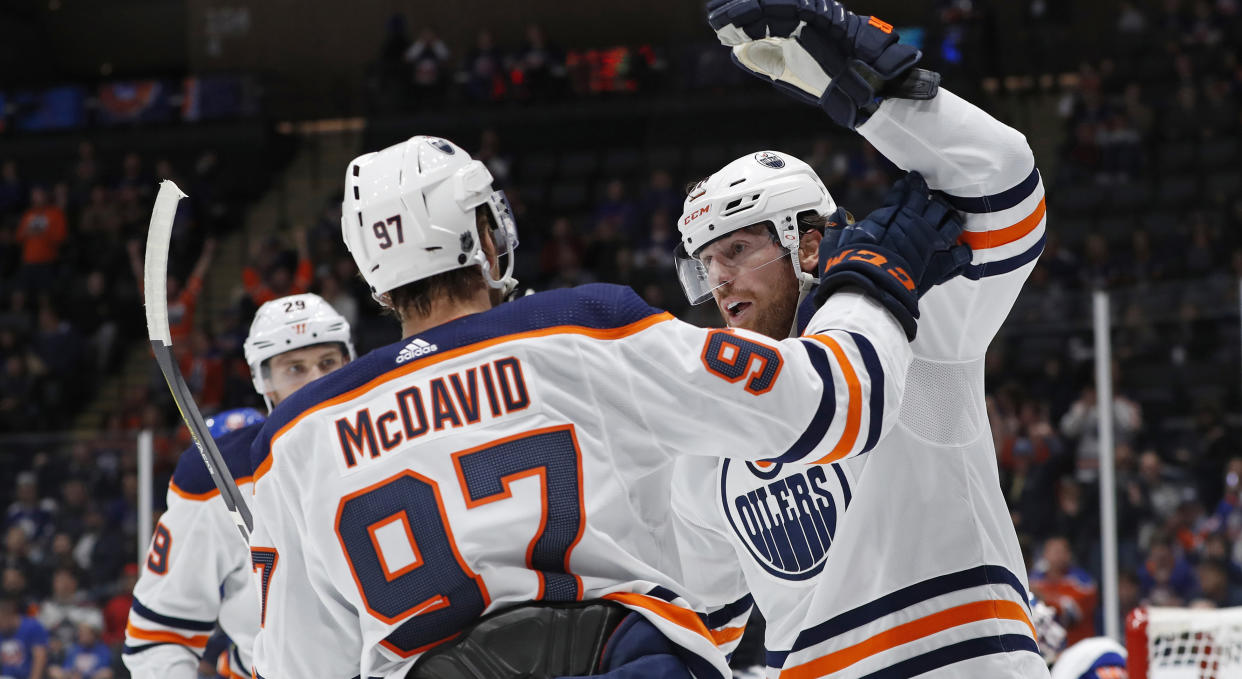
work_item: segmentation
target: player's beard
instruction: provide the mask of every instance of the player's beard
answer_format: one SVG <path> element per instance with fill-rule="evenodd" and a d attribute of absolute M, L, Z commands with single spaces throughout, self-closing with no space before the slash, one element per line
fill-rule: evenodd
<path fill-rule="evenodd" d="M 728 325 L 756 332 L 777 340 L 787 339 L 790 335 L 797 309 L 799 288 L 797 279 L 785 260 L 787 265 L 774 264 L 775 270 L 780 272 L 778 280 L 765 282 L 754 281 L 759 284 L 752 287 L 743 281 L 746 288 L 733 291 L 753 299 L 754 312 L 734 324 L 729 322 L 727 312 L 717 307 Z"/>

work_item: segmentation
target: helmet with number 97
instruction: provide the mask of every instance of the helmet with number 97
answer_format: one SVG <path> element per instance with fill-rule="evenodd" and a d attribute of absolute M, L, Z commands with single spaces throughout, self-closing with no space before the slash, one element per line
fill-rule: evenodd
<path fill-rule="evenodd" d="M 796 274 L 802 274 L 797 252 L 800 242 L 798 215 L 811 210 L 821 217 L 830 217 L 837 209 L 835 202 L 820 178 L 808 164 L 790 155 L 775 151 L 760 151 L 734 160 L 692 188 L 684 203 L 683 212 L 678 223 L 681 239 L 675 251 L 678 276 L 689 301 L 696 305 L 711 299 L 712 284 L 707 271 L 697 256 L 706 245 L 739 229 L 766 221 L 773 224 L 780 245 L 788 250 Z"/>
<path fill-rule="evenodd" d="M 274 356 L 297 349 L 322 344 L 341 343 L 351 362 L 356 356 L 350 333 L 350 327 L 346 319 L 322 298 L 315 294 L 305 293 L 278 298 L 264 303 L 256 313 L 243 346 L 245 359 L 251 371 L 254 389 L 265 398 L 272 389 L 263 376 L 262 365 Z"/>
<path fill-rule="evenodd" d="M 503 191 L 493 191 L 491 174 L 483 163 L 473 159 L 457 145 L 438 137 L 416 136 L 404 142 L 357 158 L 347 167 L 342 215 L 342 232 L 345 243 L 376 300 L 385 305 L 384 294 L 403 285 L 456 269 L 480 265 L 491 288 L 512 286 L 513 251 L 518 241 L 513 215 Z M 478 235 L 475 209 L 485 205 L 493 219 L 491 235 L 498 256 L 506 256 L 506 271 L 497 279 L 492 272 Z"/>

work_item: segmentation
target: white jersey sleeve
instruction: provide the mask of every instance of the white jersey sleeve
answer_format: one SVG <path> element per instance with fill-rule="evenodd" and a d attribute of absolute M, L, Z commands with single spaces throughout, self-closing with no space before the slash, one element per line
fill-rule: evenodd
<path fill-rule="evenodd" d="M 929 291 L 921 300 L 918 336 L 912 346 L 915 356 L 948 361 L 963 361 L 981 357 L 1008 314 L 1046 241 L 1044 187 L 1025 136 L 944 88 L 932 100 L 887 99 L 858 132 L 899 168 L 922 172 L 931 188 L 943 192 L 964 217 L 965 231 L 959 240 L 973 247 L 973 257 L 963 275 Z"/>
<path fill-rule="evenodd" d="M 235 677 L 248 676 L 253 638 L 258 626 L 258 598 L 251 584 L 248 549 L 233 523 L 196 447 L 183 452 L 168 488 L 167 508 L 156 527 L 149 552 L 135 588 L 126 633 L 123 661 L 135 679 L 197 679 L 200 656 L 217 625 L 233 640 L 230 667 Z M 216 441 L 234 477 L 244 492 L 250 491 L 249 446 L 260 429 L 258 424 L 226 434 Z"/>
<path fill-rule="evenodd" d="M 739 636 L 748 602 L 736 576 L 707 583 L 684 567 L 669 510 L 674 461 L 733 455 L 819 461 L 857 456 L 879 439 L 898 409 L 910 352 L 903 330 L 881 306 L 856 293 L 841 293 L 813 317 L 808 337 L 776 342 L 750 333 L 696 328 L 646 305 L 627 287 L 595 285 L 534 295 L 432 329 L 369 354 L 300 391 L 275 410 L 252 449 L 255 472 L 253 553 L 264 613 L 255 651 L 256 676 L 398 677 L 421 656 L 490 611 L 528 601 L 612 600 L 641 614 L 687 653 L 697 677 L 727 677 L 726 653 Z"/>

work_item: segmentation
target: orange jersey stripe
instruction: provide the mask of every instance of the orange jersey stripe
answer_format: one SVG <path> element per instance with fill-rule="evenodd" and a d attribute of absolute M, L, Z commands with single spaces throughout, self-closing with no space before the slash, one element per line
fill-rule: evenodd
<path fill-rule="evenodd" d="M 825 335 L 810 335 L 807 339 L 813 339 L 827 346 L 832 352 L 840 365 L 848 387 L 848 405 L 846 426 L 837 444 L 827 456 L 813 462 L 812 464 L 828 464 L 844 458 L 852 449 L 857 439 L 861 426 L 861 386 L 856 372 L 838 342 L 832 337 Z"/>
<path fill-rule="evenodd" d="M 194 501 L 205 501 L 220 495 L 220 491 L 215 489 L 202 493 L 191 493 L 182 489 L 170 480 L 168 489 L 183 498 Z M 239 486 L 246 483 L 250 483 L 253 479 L 252 475 L 234 479 L 235 483 Z"/>
<path fill-rule="evenodd" d="M 1023 607 L 1018 603 L 1007 600 L 983 600 L 954 607 L 909 622 L 879 633 L 859 643 L 805 663 L 780 671 L 780 679 L 812 679 L 834 673 L 876 654 L 957 626 L 988 619 L 1009 619 L 1023 622 L 1029 627 L 1034 639 L 1035 632 Z"/>
<path fill-rule="evenodd" d="M 175 644 L 198 648 L 204 648 L 208 641 L 208 635 L 199 635 L 188 637 L 171 632 L 147 630 L 137 627 L 132 623 L 128 623 L 125 634 L 133 638 L 141 640 Z"/>
<path fill-rule="evenodd" d="M 716 641 L 713 634 L 708 630 L 700 617 L 692 611 L 660 599 L 640 594 L 627 592 L 610 593 L 601 597 L 634 607 L 641 608 L 652 612 L 664 619 L 701 636 L 716 644 L 721 643 Z"/>
<path fill-rule="evenodd" d="M 662 312 L 618 328 L 600 329 L 581 326 L 557 326 L 502 336 L 460 347 L 408 363 L 384 374 L 359 387 L 327 400 L 303 412 L 281 427 L 272 437 L 269 445 L 274 445 L 275 441 L 304 418 L 320 410 L 349 401 L 383 384 L 429 366 L 510 341 L 564 334 L 575 334 L 601 340 L 616 340 L 635 334 L 661 322 L 675 320 L 669 312 Z M 255 471 L 253 478 L 256 482 L 270 470 L 272 458 L 270 452 Z"/>
<path fill-rule="evenodd" d="M 716 630 L 711 630 L 710 635 L 717 646 L 735 641 L 741 638 L 745 630 L 745 625 L 737 627 L 720 629 Z"/>
<path fill-rule="evenodd" d="M 958 243 L 965 243 L 975 250 L 998 247 L 1019 240 L 1034 231 L 1045 216 L 1046 210 L 1045 198 L 1041 198 L 1034 211 L 1025 218 L 1013 225 L 1001 229 L 977 232 L 965 231 L 959 236 Z"/>

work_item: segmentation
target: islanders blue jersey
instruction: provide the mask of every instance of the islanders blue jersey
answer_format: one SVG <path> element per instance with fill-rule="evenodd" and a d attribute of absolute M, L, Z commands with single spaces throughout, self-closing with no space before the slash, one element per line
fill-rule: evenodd
<path fill-rule="evenodd" d="M 230 679 L 250 676 L 252 642 L 259 625 L 258 593 L 252 581 L 250 554 L 228 512 L 196 446 L 183 451 L 168 487 L 167 509 L 156 526 L 147 559 L 142 565 L 127 626 L 123 660 L 135 679 L 197 679 L 199 659 L 218 623 L 233 642 L 224 666 Z M 244 495 L 251 494 L 250 446 L 262 427 L 262 420 L 215 438 L 228 469 Z"/>
<path fill-rule="evenodd" d="M 253 447 L 256 525 L 251 545 L 263 599 L 262 626 L 255 645 L 255 672 L 265 677 L 401 676 L 423 653 L 448 640 L 488 611 L 528 601 L 613 600 L 640 613 L 690 656 L 696 677 L 728 677 L 726 659 L 717 646 L 745 601 L 729 598 L 699 617 L 700 602 L 728 597 L 696 573 L 685 572 L 669 514 L 673 461 L 691 455 L 738 455 L 824 464 L 858 455 L 876 442 L 897 410 L 910 347 L 897 323 L 881 306 L 858 294 L 839 294 L 812 319 L 809 337 L 778 343 L 751 333 L 696 328 L 648 306 L 628 287 L 592 285 L 532 295 L 480 314 L 460 318 L 369 354 L 300 391 L 275 410 Z"/>

